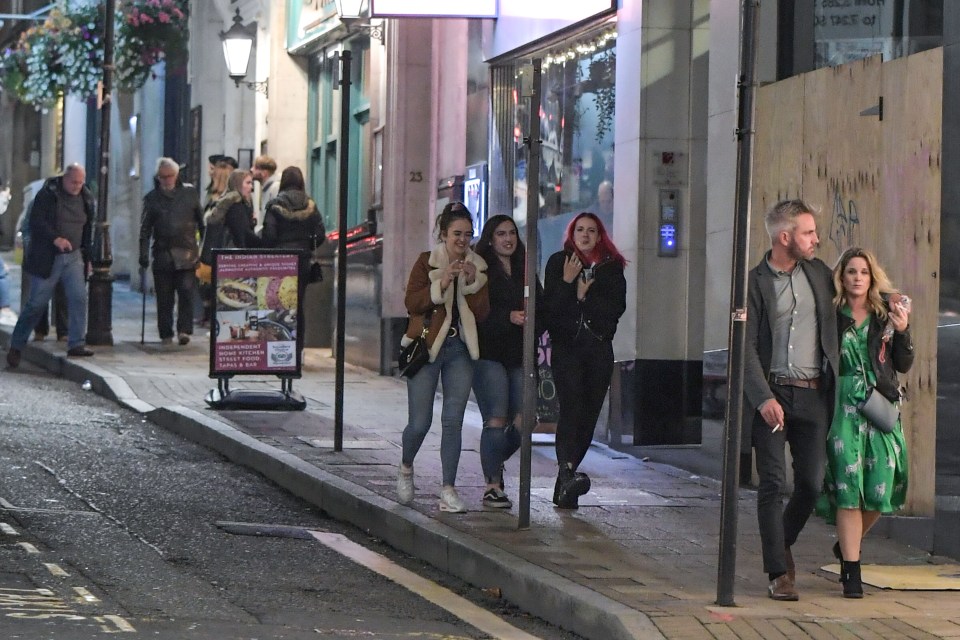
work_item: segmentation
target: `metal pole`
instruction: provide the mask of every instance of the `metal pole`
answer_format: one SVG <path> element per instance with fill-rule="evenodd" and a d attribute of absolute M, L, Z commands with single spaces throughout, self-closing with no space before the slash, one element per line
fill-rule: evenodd
<path fill-rule="evenodd" d="M 112 104 L 112 82 L 114 67 L 114 28 L 115 0 L 105 0 L 105 11 L 103 76 L 100 112 L 100 152 L 98 178 L 98 202 L 96 219 L 93 229 L 93 239 L 90 254 L 92 273 L 89 282 L 88 314 L 86 343 L 93 345 L 112 345 L 112 286 L 114 278 L 110 272 L 112 264 L 112 250 L 109 230 L 108 211 L 110 145 L 110 131 Z"/>
<path fill-rule="evenodd" d="M 140 284 L 142 292 L 142 305 L 141 328 L 141 338 L 140 343 L 142 346 L 145 342 L 145 320 L 146 298 L 146 287 L 145 278 L 146 268 L 142 267 L 140 269 Z"/>
<path fill-rule="evenodd" d="M 734 585 L 736 566 L 740 449 L 741 441 L 743 370 L 747 312 L 746 304 L 747 292 L 750 199 L 752 162 L 756 48 L 759 0 L 743 0 L 741 11 L 741 46 L 740 73 L 738 77 L 738 121 L 736 135 L 738 143 L 737 173 L 734 227 L 734 250 L 731 289 L 731 319 L 728 338 L 729 354 L 727 373 L 728 385 L 725 433 L 719 558 L 718 567 L 717 605 L 734 606 Z"/>
<path fill-rule="evenodd" d="M 343 401 L 345 378 L 344 366 L 345 360 L 345 327 L 347 236 L 348 177 L 349 163 L 350 95 L 351 52 L 345 49 L 339 53 L 340 69 L 339 83 L 341 94 L 340 136 L 338 148 L 338 221 L 336 355 L 334 451 L 339 452 L 343 451 Z"/>
<path fill-rule="evenodd" d="M 526 319 L 523 331 L 523 415 L 522 419 L 518 524 L 518 529 L 528 529 L 530 524 L 530 507 L 532 444 L 532 433 L 536 424 L 538 395 L 537 372 L 537 351 L 535 325 L 536 315 L 536 290 L 538 267 L 538 240 L 537 225 L 539 209 L 540 123 L 541 59 L 533 59 L 532 68 L 523 71 L 532 73 L 530 80 L 530 116 L 528 134 L 524 141 L 528 148 L 527 167 L 527 199 L 525 281 L 525 305 Z"/>

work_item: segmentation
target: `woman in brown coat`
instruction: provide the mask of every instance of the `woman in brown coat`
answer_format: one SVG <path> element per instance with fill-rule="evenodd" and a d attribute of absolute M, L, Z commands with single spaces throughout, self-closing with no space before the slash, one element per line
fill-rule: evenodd
<path fill-rule="evenodd" d="M 461 446 L 462 422 L 473 379 L 473 363 L 479 356 L 477 324 L 485 319 L 489 311 L 487 289 L 486 262 L 470 248 L 473 231 L 471 214 L 461 202 L 447 204 L 437 219 L 438 243 L 432 251 L 422 253 L 413 267 L 406 290 L 405 304 L 410 317 L 407 332 L 400 344 L 404 346 L 420 335 L 426 321 L 428 325 L 429 362 L 408 380 L 408 423 L 402 435 L 402 458 L 398 476 L 397 491 L 400 504 L 408 504 L 414 499 L 413 461 L 432 423 L 434 402 L 438 381 L 443 378 L 443 396 L 441 448 L 442 482 L 439 505 L 441 511 L 463 513 L 467 508 L 455 489 Z"/>

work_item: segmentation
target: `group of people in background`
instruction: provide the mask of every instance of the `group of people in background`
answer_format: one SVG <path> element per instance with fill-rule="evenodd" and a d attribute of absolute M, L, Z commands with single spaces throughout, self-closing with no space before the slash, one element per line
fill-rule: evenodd
<path fill-rule="evenodd" d="M 325 230 L 319 210 L 306 192 L 302 172 L 296 166 L 287 167 L 276 180 L 276 162 L 267 156 L 257 158 L 252 169 L 239 169 L 235 159 L 217 154 L 209 158 L 210 182 L 203 205 L 197 188 L 181 180 L 180 165 L 173 158 L 159 158 L 153 178 L 154 188 L 144 197 L 139 239 L 139 263 L 142 275 L 151 264 L 157 301 L 157 327 L 162 344 L 188 344 L 193 333 L 195 291 L 200 280 L 203 306 L 200 322 L 205 325 L 211 320 L 213 291 L 210 286 L 213 250 L 229 248 L 281 248 L 301 251 L 301 288 L 304 284 L 311 251 L 324 241 Z M 8 270 L 0 261 L 0 322 L 15 326 L 6 358 L 9 368 L 17 368 L 31 331 L 41 340 L 48 330 L 46 315 L 51 298 L 58 295 L 64 300 L 57 307 L 57 333 L 66 335 L 68 357 L 88 357 L 95 353 L 85 345 L 87 314 L 86 278 L 90 269 L 89 252 L 96 206 L 82 165 L 70 164 L 61 175 L 46 180 L 29 208 L 29 217 L 23 221 L 25 283 L 20 317 L 9 308 Z M 252 200 L 254 179 L 261 183 L 261 210 L 255 213 Z M 7 208 L 9 189 L 0 190 L 0 204 Z"/>
<path fill-rule="evenodd" d="M 194 294 L 198 280 L 203 309 L 199 322 L 203 327 L 212 321 L 213 307 L 212 270 L 214 249 L 279 248 L 301 251 L 301 293 L 305 282 L 311 251 L 324 241 L 325 231 L 321 215 L 314 202 L 306 193 L 304 179 L 300 169 L 294 166 L 287 167 L 276 181 L 276 162 L 268 156 L 257 157 L 251 170 L 237 168 L 235 159 L 224 156 L 210 156 L 209 183 L 202 207 L 197 188 L 181 181 L 179 164 L 171 158 L 158 159 L 154 190 L 145 196 L 140 233 L 139 263 L 143 270 L 152 264 L 157 301 L 157 321 L 162 344 L 172 344 L 175 334 L 180 345 L 189 344 L 194 324 Z M 254 180 L 261 183 L 261 208 L 258 213 L 253 207 Z M 177 309 L 176 329 L 174 333 L 173 313 L 175 304 Z"/>
<path fill-rule="evenodd" d="M 801 200 L 782 200 L 766 213 L 765 224 L 772 247 L 749 275 L 744 380 L 744 428 L 755 452 L 758 477 L 757 509 L 764 570 L 769 578 L 768 594 L 773 600 L 798 601 L 795 565 L 791 548 L 815 508 L 837 526 L 838 541 L 832 551 L 839 561 L 844 598 L 863 598 L 860 558 L 861 540 L 882 514 L 899 510 L 905 502 L 908 472 L 906 447 L 899 418 L 888 432 L 866 418 L 861 408 L 873 389 L 890 403 L 899 403 L 901 396 L 897 373 L 906 373 L 913 363 L 913 346 L 909 329 L 910 301 L 895 290 L 873 253 L 858 247 L 845 250 L 833 270 L 814 256 L 819 243 L 815 211 Z M 781 496 L 786 486 L 785 445 L 789 445 L 793 461 L 793 491 L 784 509 Z"/>

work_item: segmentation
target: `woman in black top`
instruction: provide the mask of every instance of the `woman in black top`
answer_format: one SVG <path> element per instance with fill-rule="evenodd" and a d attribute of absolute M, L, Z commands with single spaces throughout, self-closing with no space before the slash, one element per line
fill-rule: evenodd
<path fill-rule="evenodd" d="M 261 234 L 261 246 L 300 250 L 302 258 L 300 264 L 300 281 L 302 286 L 307 285 L 307 271 L 311 254 L 315 245 L 319 246 L 325 240 L 325 230 L 320 213 L 315 203 L 305 192 L 305 183 L 301 170 L 293 165 L 284 169 L 281 175 L 278 196 L 267 203 Z"/>
<path fill-rule="evenodd" d="M 478 325 L 480 357 L 475 363 L 473 388 L 483 420 L 480 448 L 481 464 L 486 483 L 483 504 L 488 507 L 509 508 L 513 505 L 503 490 L 503 465 L 520 447 L 520 435 L 517 427 L 522 410 L 523 380 L 523 329 L 526 320 L 524 295 L 525 275 L 525 249 L 513 219 L 505 215 L 495 215 L 487 221 L 474 250 L 487 262 L 490 312 L 486 319 Z M 542 292 L 537 281 L 538 299 Z"/>
<path fill-rule="evenodd" d="M 567 227 L 563 250 L 550 256 L 545 271 L 545 293 L 546 321 L 552 344 L 551 362 L 559 405 L 559 417 L 556 436 L 556 451 L 559 469 L 553 500 L 559 508 L 578 508 L 578 497 L 590 490 L 590 477 L 576 471 L 588 450 L 612 374 L 613 366 L 612 340 L 620 317 L 626 309 L 625 260 L 610 239 L 602 223 L 594 213 L 585 212 L 578 215 Z"/>

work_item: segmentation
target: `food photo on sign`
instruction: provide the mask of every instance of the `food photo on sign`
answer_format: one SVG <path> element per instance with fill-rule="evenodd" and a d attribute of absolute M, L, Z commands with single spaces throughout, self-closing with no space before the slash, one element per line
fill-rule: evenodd
<path fill-rule="evenodd" d="M 283 342 L 296 341 L 298 290 L 298 285 L 296 276 L 269 277 L 265 276 L 256 278 L 227 278 L 217 283 L 217 342 Z"/>

